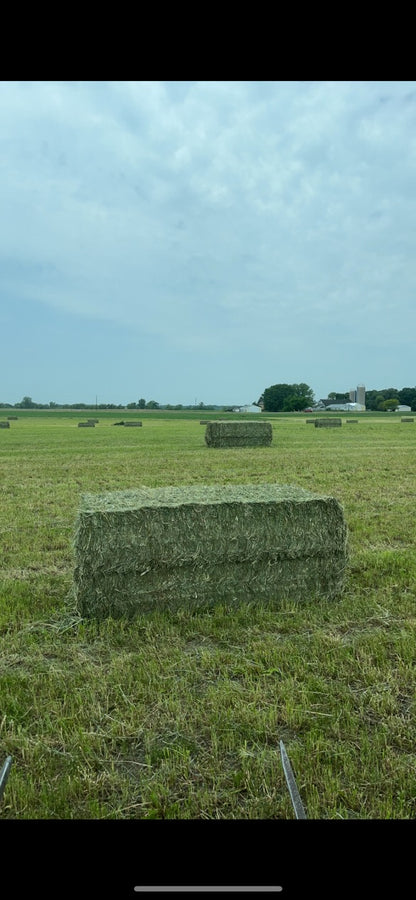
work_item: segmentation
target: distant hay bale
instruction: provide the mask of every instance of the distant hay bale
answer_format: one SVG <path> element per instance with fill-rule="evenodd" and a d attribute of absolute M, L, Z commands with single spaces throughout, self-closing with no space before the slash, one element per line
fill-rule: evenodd
<path fill-rule="evenodd" d="M 87 421 L 90 423 L 96 424 L 100 421 L 97 419 L 93 418 L 89 418 Z"/>
<path fill-rule="evenodd" d="M 18 417 L 16 416 L 8 416 L 7 419 L 11 421 L 19 420 L 18 419 Z"/>
<path fill-rule="evenodd" d="M 407 423 L 408 422 L 414 422 L 414 418 L 410 417 L 402 417 L 401 420 L 401 422 Z"/>
<path fill-rule="evenodd" d="M 329 417 L 327 418 L 319 418 L 315 420 L 315 427 L 339 427 L 343 424 L 341 418 Z"/>
<path fill-rule="evenodd" d="M 205 441 L 208 447 L 215 447 L 264 446 L 270 445 L 272 441 L 272 426 L 270 422 L 261 422 L 249 420 L 250 421 L 212 421 L 207 423 L 205 435 Z"/>
<path fill-rule="evenodd" d="M 306 424 L 313 424 L 314 426 L 315 422 L 315 419 L 306 419 Z"/>
<path fill-rule="evenodd" d="M 235 606 L 245 601 L 270 603 L 284 599 L 299 600 L 316 597 L 336 598 L 343 590 L 347 557 L 347 531 L 342 508 L 335 498 L 315 494 L 294 485 L 227 485 L 151 488 L 84 495 L 76 522 L 74 541 L 75 566 L 73 587 L 76 605 L 81 616 L 98 618 L 128 616 L 157 609 L 199 608 L 225 602 Z"/>
<path fill-rule="evenodd" d="M 132 426 L 141 427 L 142 425 L 142 421 L 125 421 L 124 424 L 125 427 L 134 427 Z"/>
<path fill-rule="evenodd" d="M 8 421 L 0 421 L 0 428 L 10 428 L 10 422 Z"/>
<path fill-rule="evenodd" d="M 346 424 L 358 424 L 358 419 L 347 419 L 346 422 Z"/>
<path fill-rule="evenodd" d="M 91 421 L 86 421 L 88 422 L 80 422 L 78 423 L 78 427 L 95 427 L 95 423 Z"/>

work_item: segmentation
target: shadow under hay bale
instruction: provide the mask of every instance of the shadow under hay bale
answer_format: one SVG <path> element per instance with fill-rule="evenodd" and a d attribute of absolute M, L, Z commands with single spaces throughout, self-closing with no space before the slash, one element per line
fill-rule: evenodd
<path fill-rule="evenodd" d="M 327 418 L 323 419 L 315 419 L 315 427 L 339 427 L 343 424 L 341 418 Z"/>
<path fill-rule="evenodd" d="M 75 561 L 74 576 L 74 597 L 79 613 L 84 617 L 98 618 L 128 616 L 157 609 L 203 608 L 219 602 L 234 605 L 247 601 L 272 603 L 284 599 L 301 601 L 313 597 L 335 598 L 343 591 L 347 556 L 347 531 L 342 508 L 335 498 L 315 494 L 294 485 L 222 485 L 154 488 L 84 495 L 77 519 L 74 540 Z"/>
<path fill-rule="evenodd" d="M 212 421 L 207 424 L 205 435 L 205 443 L 210 447 L 230 447 L 267 446 L 271 444 L 272 440 L 272 426 L 270 422 L 259 422 L 250 420 L 233 422 L 227 421 Z"/>

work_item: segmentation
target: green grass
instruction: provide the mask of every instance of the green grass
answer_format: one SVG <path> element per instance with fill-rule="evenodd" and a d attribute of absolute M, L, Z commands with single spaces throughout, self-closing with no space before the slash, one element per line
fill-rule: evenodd
<path fill-rule="evenodd" d="M 280 762 L 279 741 L 284 741 L 309 819 L 412 819 L 416 817 L 415 620 L 416 572 L 415 538 L 416 433 L 393 416 L 361 416 L 357 428 L 328 429 L 306 428 L 304 416 L 273 416 L 273 442 L 269 448 L 207 449 L 199 410 L 192 416 L 128 413 L 144 422 L 141 430 L 110 426 L 126 416 L 125 411 L 98 412 L 96 429 L 77 429 L 77 423 L 89 415 L 25 414 L 0 433 L 0 766 L 8 754 L 14 759 L 0 811 L 0 818 L 35 819 L 282 819 L 295 817 Z M 246 604 L 230 613 L 225 604 L 203 613 L 152 613 L 129 621 L 82 622 L 68 604 L 73 569 L 72 534 L 82 492 L 188 484 L 290 483 L 335 496 L 343 505 L 349 529 L 350 557 L 346 591 L 338 602 L 288 604 L 275 608 Z"/>

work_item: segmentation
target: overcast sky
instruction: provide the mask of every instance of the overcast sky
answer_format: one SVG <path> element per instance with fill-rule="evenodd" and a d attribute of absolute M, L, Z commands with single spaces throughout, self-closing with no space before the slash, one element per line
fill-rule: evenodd
<path fill-rule="evenodd" d="M 317 399 L 364 384 L 369 389 L 415 386 L 416 264 L 416 82 L 281 82 L 277 81 L 127 82 L 5 82 L 0 83 L 0 400 L 15 404 L 26 394 L 39 403 L 129 403 L 142 397 L 162 403 L 246 404 L 257 400 L 265 388 L 277 383 L 307 382 Z"/>

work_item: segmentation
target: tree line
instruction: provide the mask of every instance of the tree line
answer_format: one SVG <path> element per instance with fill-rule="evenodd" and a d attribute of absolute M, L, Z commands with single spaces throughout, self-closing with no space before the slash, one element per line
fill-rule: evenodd
<path fill-rule="evenodd" d="M 0 401 L 0 408 L 21 409 L 72 409 L 76 410 L 89 409 L 135 409 L 142 410 L 146 409 L 185 410 L 195 409 L 202 410 L 210 410 L 219 409 L 220 407 L 212 405 L 206 405 L 201 401 L 197 406 L 193 405 L 185 406 L 181 404 L 173 405 L 169 404 L 161 405 L 155 400 L 146 401 L 144 398 L 126 404 L 98 403 L 88 403 L 82 402 L 67 404 L 62 404 L 52 401 L 46 404 L 43 404 L 32 400 L 31 396 L 24 396 L 21 401 L 14 404 Z"/>

